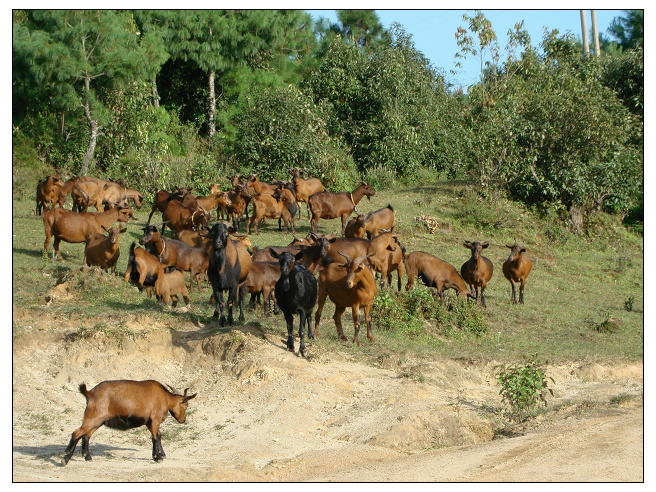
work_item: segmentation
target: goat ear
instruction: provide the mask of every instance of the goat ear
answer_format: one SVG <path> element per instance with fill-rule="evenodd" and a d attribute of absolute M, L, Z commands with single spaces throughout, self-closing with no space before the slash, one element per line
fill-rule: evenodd
<path fill-rule="evenodd" d="M 109 230 L 103 225 L 101 225 L 101 228 L 107 232 L 109 232 Z"/>
<path fill-rule="evenodd" d="M 481 245 L 483 249 L 484 249 L 489 247 L 489 241 L 486 241 Z"/>
<path fill-rule="evenodd" d="M 279 254 L 274 250 L 271 248 L 269 248 L 269 251 L 272 257 L 277 259 L 279 258 Z"/>
<path fill-rule="evenodd" d="M 471 242 L 469 241 L 464 241 L 463 246 L 468 249 L 471 249 Z"/>
<path fill-rule="evenodd" d="M 127 232 L 127 228 L 122 228 L 124 229 L 120 229 L 119 232 L 119 233 L 123 233 Z"/>
<path fill-rule="evenodd" d="M 305 252 L 301 251 L 295 255 L 295 259 L 300 261 L 302 258 L 304 253 Z"/>

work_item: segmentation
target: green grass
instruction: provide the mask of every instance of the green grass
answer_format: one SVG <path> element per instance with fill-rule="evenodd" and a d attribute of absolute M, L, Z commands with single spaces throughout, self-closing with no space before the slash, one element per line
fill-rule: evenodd
<path fill-rule="evenodd" d="M 491 245 L 484 253 L 494 263 L 494 275 L 486 291 L 487 309 L 475 307 L 468 319 L 487 329 L 477 334 L 443 324 L 445 318 L 406 314 L 402 318 L 376 319 L 373 328 L 377 341 L 370 344 L 362 332 L 360 348 L 336 339 L 331 302 L 325 307 L 320 328 L 321 338 L 309 343 L 310 358 L 326 351 L 340 351 L 376 364 L 387 354 L 392 360 L 403 360 L 407 354 L 422 358 L 442 357 L 515 362 L 532 353 L 549 362 L 579 361 L 622 362 L 643 360 L 643 237 L 624 229 L 616 218 L 601 216 L 594 237 L 576 237 L 550 214 L 543 218 L 515 203 L 502 200 L 488 203 L 469 191 L 463 182 L 441 182 L 430 185 L 377 192 L 372 201 L 363 200 L 357 209 L 365 213 L 391 204 L 396 212 L 396 230 L 408 252 L 419 250 L 431 253 L 459 268 L 469 255 L 462 240 L 491 240 Z M 141 236 L 141 229 L 150 211 L 150 203 L 134 213 L 139 221 L 128 224 L 128 232 L 121 236 L 117 276 L 94 269 L 81 270 L 84 244 L 60 244 L 65 263 L 43 257 L 43 226 L 41 218 L 34 215 L 34 201 L 15 193 L 13 208 L 13 305 L 26 311 L 13 326 L 14 336 L 33 330 L 46 329 L 43 318 L 75 318 L 87 332 L 104 332 L 106 336 L 132 336 L 124 330 L 126 316 L 146 315 L 170 327 L 181 325 L 193 329 L 212 321 L 213 306 L 208 306 L 211 287 L 191 291 L 192 308 L 186 312 L 167 309 L 123 281 L 129 246 Z M 533 261 L 533 269 L 527 283 L 524 306 L 510 304 L 510 285 L 503 276 L 501 266 L 509 252 L 505 245 L 515 241 L 526 245 L 528 255 Z M 250 235 L 253 246 L 287 245 L 293 237 L 277 231 L 277 221 L 271 220 L 260 226 L 260 235 Z M 246 312 L 247 322 L 259 324 L 266 331 L 283 334 L 287 330 L 282 315 L 263 318 L 261 309 Z M 46 303 L 45 294 L 61 280 L 68 281 L 70 297 L 66 301 Z M 622 320 L 618 333 L 600 333 L 593 328 L 610 317 Z M 319 233 L 338 232 L 339 220 L 320 220 Z M 296 236 L 303 237 L 311 231 L 303 205 L 303 217 L 296 225 Z M 430 215 L 437 225 L 431 233 L 424 223 L 414 218 Z M 352 326 L 348 310 L 344 320 L 345 335 L 352 338 Z M 403 292 L 403 301 L 414 295 Z M 103 316 L 102 326 L 98 325 L 98 316 Z M 426 289 L 417 282 L 414 289 Z M 152 221 L 161 220 L 158 213 Z"/>

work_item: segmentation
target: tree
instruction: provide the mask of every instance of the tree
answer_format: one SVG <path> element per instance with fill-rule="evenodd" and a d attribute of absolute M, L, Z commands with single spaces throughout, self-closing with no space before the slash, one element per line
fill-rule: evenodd
<path fill-rule="evenodd" d="M 149 37 L 139 38 L 130 12 L 105 10 L 93 11 L 56 10 L 52 11 L 27 11 L 29 23 L 14 22 L 13 39 L 14 53 L 26 63 L 34 80 L 42 89 L 50 88 L 52 106 L 68 111 L 82 111 L 89 129 L 89 140 L 79 173 L 85 176 L 94 157 L 95 148 L 108 112 L 103 103 L 103 94 L 120 89 L 122 85 L 131 81 L 151 78 L 165 58 L 154 39 Z"/>
<path fill-rule="evenodd" d="M 382 25 L 378 16 L 374 10 L 338 10 L 337 15 L 338 19 L 341 24 L 338 28 L 340 33 L 345 41 L 356 45 L 366 49 L 382 44 L 389 41 L 386 31 Z"/>
<path fill-rule="evenodd" d="M 640 47 L 644 47 L 644 10 L 623 10 L 625 16 L 621 16 L 614 19 L 607 31 L 610 36 L 618 41 L 623 50 L 633 49 Z M 602 40 L 607 43 L 612 42 L 612 39 L 608 39 L 602 36 Z"/>

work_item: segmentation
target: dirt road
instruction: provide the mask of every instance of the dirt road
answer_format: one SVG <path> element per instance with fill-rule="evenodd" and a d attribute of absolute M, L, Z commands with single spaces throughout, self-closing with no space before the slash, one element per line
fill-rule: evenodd
<path fill-rule="evenodd" d="M 378 367 L 357 362 L 346 343 L 343 352 L 324 354 L 310 348 L 307 360 L 285 351 L 282 336 L 267 335 L 248 325 L 228 334 L 212 335 L 207 327 L 164 326 L 144 317 L 129 322 L 129 329 L 148 335 L 116 344 L 106 338 L 68 339 L 74 327 L 63 324 L 13 339 L 13 482 L 99 481 L 386 481 L 643 481 L 643 392 L 642 364 L 614 367 L 588 366 L 548 367 L 548 372 L 556 381 L 550 411 L 520 426 L 508 428 L 499 437 L 501 403 L 494 377 L 496 364 L 441 360 L 417 362 L 422 378 L 408 377 L 383 364 Z M 61 456 L 73 430 L 81 424 L 85 402 L 77 387 L 81 381 L 92 387 L 105 379 L 158 379 L 181 391 L 188 387 L 199 395 L 190 402 L 188 421 L 182 426 L 169 417 L 162 426 L 162 443 L 168 457 L 160 464 L 151 461 L 151 438 L 145 426 L 125 433 L 101 427 L 91 439 L 92 462 L 85 462 L 78 450 L 66 467 L 61 466 Z"/>

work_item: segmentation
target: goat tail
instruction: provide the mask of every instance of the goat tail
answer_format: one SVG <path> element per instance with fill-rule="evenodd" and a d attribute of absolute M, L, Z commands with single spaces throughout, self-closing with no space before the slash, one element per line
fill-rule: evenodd
<path fill-rule="evenodd" d="M 88 400 L 88 397 L 89 393 L 86 387 L 86 385 L 85 383 L 81 383 L 79 386 L 79 390 L 82 395 Z"/>

